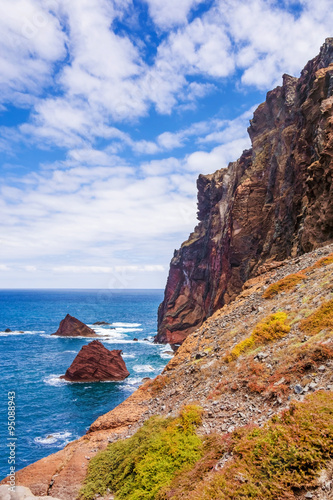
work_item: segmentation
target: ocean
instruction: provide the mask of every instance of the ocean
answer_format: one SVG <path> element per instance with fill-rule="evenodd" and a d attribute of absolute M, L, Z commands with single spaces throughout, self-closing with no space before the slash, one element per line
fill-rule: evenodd
<path fill-rule="evenodd" d="M 112 409 L 128 397 L 140 384 L 144 377 L 154 377 L 160 373 L 170 358 L 170 346 L 154 345 L 152 341 L 156 331 L 157 309 L 163 297 L 163 290 L 0 290 L 0 371 L 1 389 L 0 412 L 0 438 L 2 449 L 0 457 L 0 477 L 4 478 L 9 472 L 8 457 L 9 447 L 5 446 L 9 442 L 8 423 L 8 393 L 15 393 L 16 415 L 16 466 L 17 470 L 62 448 L 71 441 L 83 435 L 96 418 Z M 85 338 L 63 338 L 51 336 L 67 313 L 74 316 L 95 329 L 96 333 L 100 334 L 102 343 L 109 349 L 122 349 L 125 362 L 131 375 L 122 382 L 70 383 L 59 379 L 69 366 L 82 346 L 93 340 Z M 113 328 L 92 325 L 99 320 L 110 323 Z M 8 328 L 13 331 L 8 333 L 3 332 Z"/>

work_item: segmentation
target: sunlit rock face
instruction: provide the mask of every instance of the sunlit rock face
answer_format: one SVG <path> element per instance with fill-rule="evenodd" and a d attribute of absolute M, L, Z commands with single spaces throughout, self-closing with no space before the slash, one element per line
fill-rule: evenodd
<path fill-rule="evenodd" d="M 75 382 L 87 382 L 110 381 L 120 381 L 125 379 L 129 374 L 124 361 L 121 355 L 122 351 L 120 350 L 107 350 L 100 341 L 95 340 L 84 346 L 83 346 L 62 378 L 68 381 Z"/>
<path fill-rule="evenodd" d="M 257 108 L 248 130 L 253 148 L 244 152 L 237 161 L 211 175 L 200 175 L 198 181 L 198 225 L 188 239 L 175 253 L 171 263 L 164 299 L 159 309 L 157 342 L 179 344 L 209 316 L 216 310 L 232 300 L 241 289 L 245 281 L 267 269 L 272 261 L 280 261 L 289 256 L 296 256 L 332 241 L 333 237 L 332 149 L 333 141 L 333 38 L 328 38 L 318 56 L 307 63 L 299 78 L 283 75 L 283 84 L 267 94 L 266 101 Z"/>

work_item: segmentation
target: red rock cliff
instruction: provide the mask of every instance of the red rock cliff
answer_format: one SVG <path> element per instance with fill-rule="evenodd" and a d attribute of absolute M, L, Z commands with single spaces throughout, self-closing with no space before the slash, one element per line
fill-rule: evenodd
<path fill-rule="evenodd" d="M 319 56 L 308 62 L 298 79 L 287 75 L 283 75 L 283 85 L 268 93 L 266 100 L 255 112 L 248 131 L 252 142 L 252 149 L 244 151 L 239 160 L 210 175 L 200 175 L 198 181 L 198 225 L 188 239 L 175 253 L 171 262 L 164 300 L 159 309 L 157 342 L 179 344 L 208 317 L 216 310 L 232 300 L 241 289 L 244 282 L 259 273 L 262 266 L 272 261 L 304 253 L 333 240 L 333 194 L 332 186 L 333 164 L 333 38 L 328 38 L 322 47 Z"/>

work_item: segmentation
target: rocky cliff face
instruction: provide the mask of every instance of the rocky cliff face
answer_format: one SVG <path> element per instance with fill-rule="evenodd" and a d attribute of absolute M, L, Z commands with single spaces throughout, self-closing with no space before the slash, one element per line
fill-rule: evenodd
<path fill-rule="evenodd" d="M 332 185 L 333 163 L 333 38 L 328 38 L 322 47 L 319 55 L 306 65 L 299 78 L 283 75 L 283 84 L 267 94 L 266 101 L 257 108 L 248 130 L 253 148 L 244 152 L 239 160 L 212 174 L 198 177 L 198 225 L 188 239 L 175 254 L 171 262 L 164 300 L 159 309 L 157 342 L 176 344 L 182 343 L 186 336 L 197 328 L 215 311 L 235 298 L 246 280 L 274 266 L 274 261 L 281 261 L 287 257 L 298 255 L 330 242 L 333 238 L 333 194 Z"/>
<path fill-rule="evenodd" d="M 95 331 L 82 322 L 76 318 L 71 316 L 72 315 L 67 314 L 65 318 L 61 321 L 58 330 L 51 335 L 54 335 L 68 337 L 75 337 L 79 336 L 86 337 L 96 337 L 98 336 Z"/>
<path fill-rule="evenodd" d="M 122 351 L 120 350 L 114 350 L 110 351 L 104 347 L 100 341 L 94 340 L 87 345 L 83 346 L 68 369 L 65 375 L 60 378 L 74 382 L 118 381 L 124 380 L 129 374 L 124 361 L 121 355 Z"/>

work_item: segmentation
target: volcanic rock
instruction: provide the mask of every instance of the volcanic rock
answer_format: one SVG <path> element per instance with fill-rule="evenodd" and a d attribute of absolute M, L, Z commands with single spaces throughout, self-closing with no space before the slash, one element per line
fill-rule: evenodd
<path fill-rule="evenodd" d="M 12 332 L 13 331 L 9 328 L 7 328 L 3 331 L 6 333 Z"/>
<path fill-rule="evenodd" d="M 241 290 L 245 281 L 264 272 L 289 256 L 294 257 L 329 243 L 333 240 L 333 189 L 332 185 L 333 169 L 333 124 L 332 120 L 333 100 L 333 38 L 327 38 L 317 57 L 307 63 L 299 78 L 283 75 L 283 84 L 267 94 L 266 101 L 257 108 L 248 130 L 253 147 L 243 152 L 239 160 L 210 175 L 200 175 L 197 182 L 198 192 L 198 225 L 190 236 L 175 253 L 171 261 L 164 299 L 159 309 L 157 342 L 175 344 L 180 343 L 218 309 L 232 301 Z"/>
<path fill-rule="evenodd" d="M 23 486 L 15 486 L 15 491 L 11 491 L 10 487 L 7 485 L 0 485 L 0 499 L 3 500 L 42 500 L 40 499 L 47 500 L 60 500 L 50 496 L 35 496 L 31 493 L 30 489 Z"/>
<path fill-rule="evenodd" d="M 70 367 L 61 378 L 68 381 L 79 382 L 113 381 L 120 381 L 125 379 L 129 374 L 124 361 L 121 356 L 122 350 L 114 350 L 110 351 L 104 347 L 100 341 L 95 340 L 81 348 Z"/>
<path fill-rule="evenodd" d="M 87 337 L 98 337 L 94 330 L 90 328 L 85 324 L 76 318 L 67 314 L 65 318 L 61 321 L 58 330 L 51 335 L 54 335 L 68 337 L 74 337 L 78 336 Z"/>

